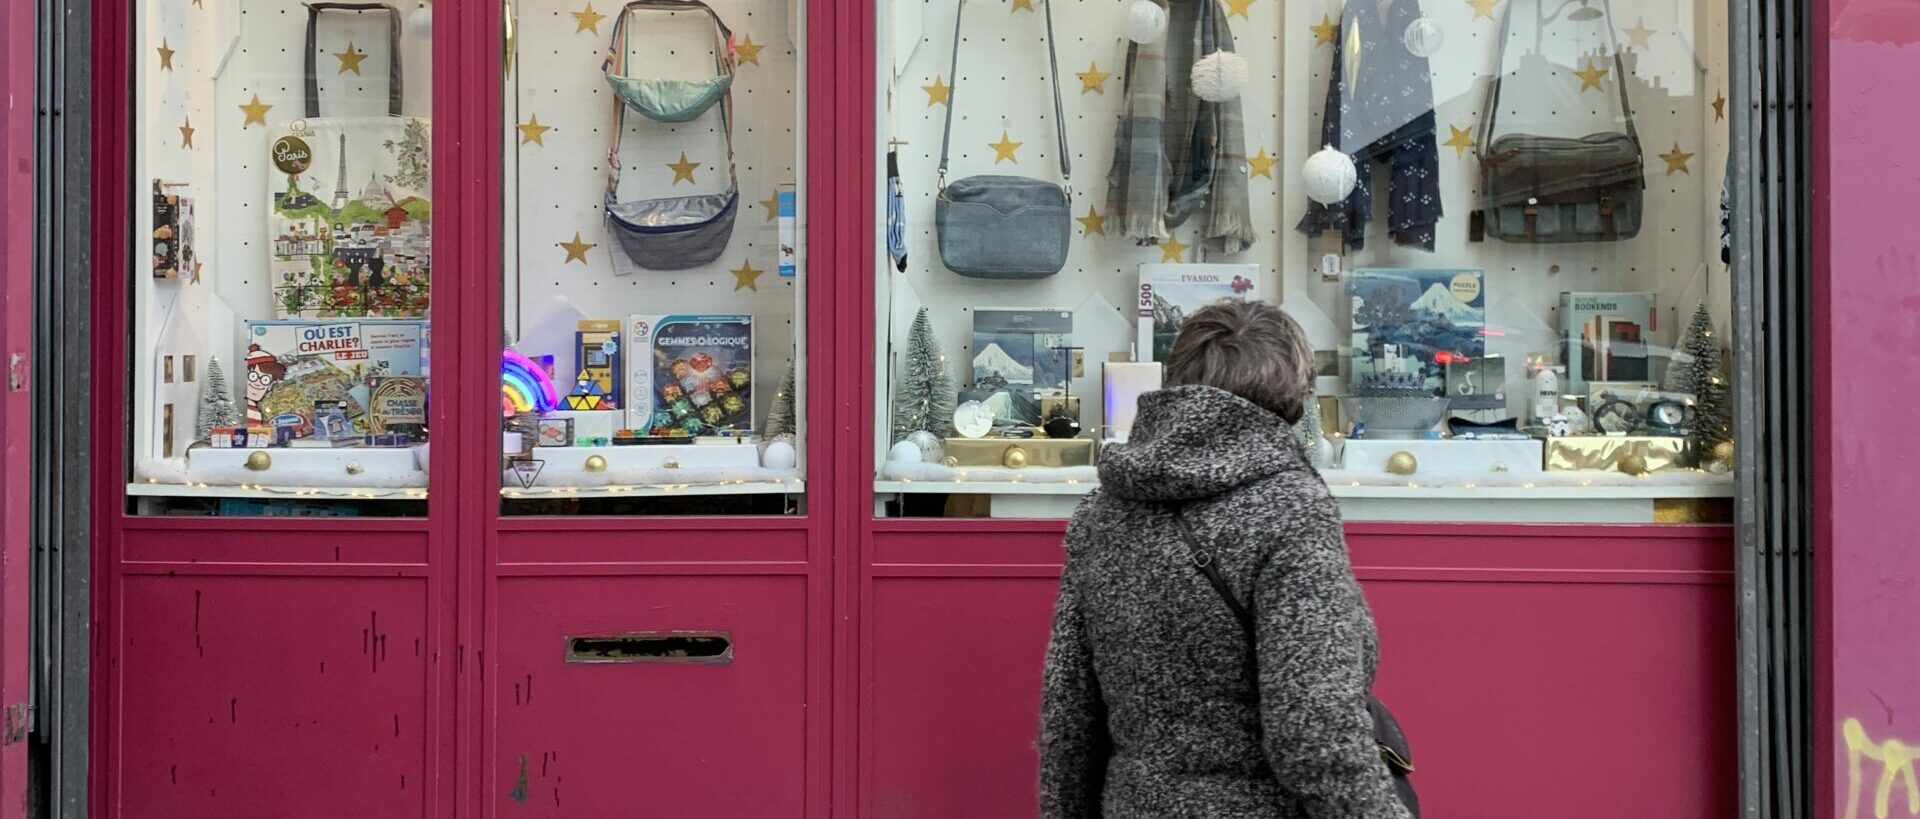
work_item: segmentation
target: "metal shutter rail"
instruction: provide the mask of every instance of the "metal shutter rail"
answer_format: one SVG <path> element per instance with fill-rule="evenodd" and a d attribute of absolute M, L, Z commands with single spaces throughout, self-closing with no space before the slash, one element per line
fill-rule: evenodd
<path fill-rule="evenodd" d="M 1737 558 L 1738 656 L 1742 816 L 1751 819 L 1799 819 L 1812 816 L 1811 707 L 1811 399 L 1811 206 L 1810 10 L 1805 0 L 1734 0 L 1730 34 L 1735 73 L 1732 91 L 1732 247 L 1736 452 L 1738 461 Z"/>

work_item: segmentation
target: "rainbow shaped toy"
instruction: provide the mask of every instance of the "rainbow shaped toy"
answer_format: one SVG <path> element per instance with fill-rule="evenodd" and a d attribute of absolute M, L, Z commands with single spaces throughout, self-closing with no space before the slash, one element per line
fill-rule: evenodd
<path fill-rule="evenodd" d="M 508 416 L 521 412 L 537 412 L 543 414 L 558 409 L 559 397 L 556 387 L 544 369 L 538 363 L 511 349 L 503 350 L 502 379 L 502 401 L 503 413 Z"/>

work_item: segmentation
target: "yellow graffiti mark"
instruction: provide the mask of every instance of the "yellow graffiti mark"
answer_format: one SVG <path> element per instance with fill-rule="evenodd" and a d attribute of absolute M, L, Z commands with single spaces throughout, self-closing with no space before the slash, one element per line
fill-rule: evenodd
<path fill-rule="evenodd" d="M 1863 787 L 1863 758 L 1880 762 L 1881 772 L 1875 789 L 1874 812 L 1875 819 L 1889 819 L 1890 799 L 1896 778 L 1901 780 L 1907 795 L 1907 811 L 1910 816 L 1920 817 L 1920 780 L 1916 779 L 1915 760 L 1920 757 L 1920 746 L 1908 745 L 1898 740 L 1890 739 L 1875 744 L 1858 719 L 1848 718 L 1843 723 L 1843 736 L 1847 747 L 1849 788 L 1845 819 L 1856 819 L 1860 795 Z"/>

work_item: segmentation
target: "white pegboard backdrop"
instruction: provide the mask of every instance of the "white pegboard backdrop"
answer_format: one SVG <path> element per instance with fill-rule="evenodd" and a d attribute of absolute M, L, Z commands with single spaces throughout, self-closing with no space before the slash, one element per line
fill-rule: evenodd
<path fill-rule="evenodd" d="M 1729 305 L 1726 271 L 1717 258 L 1717 203 L 1728 127 L 1711 103 L 1726 87 L 1723 43 L 1727 7 L 1713 0 L 1676 5 L 1644 0 L 1617 0 L 1607 22 L 1553 20 L 1535 28 L 1544 0 L 1494 0 L 1489 19 L 1468 2 L 1414 1 L 1444 33 L 1443 48 L 1431 59 L 1440 143 L 1458 126 L 1478 140 L 1478 119 L 1496 55 L 1500 16 L 1517 2 L 1499 130 L 1577 136 L 1618 127 L 1617 80 L 1602 26 L 1611 24 L 1626 54 L 1632 103 L 1646 152 L 1646 214 L 1641 235 L 1626 242 L 1539 246 L 1467 241 L 1468 217 L 1478 196 L 1478 156 L 1439 144 L 1444 216 L 1435 253 L 1393 246 L 1385 230 L 1385 176 L 1376 178 L 1376 209 L 1365 249 L 1342 259 L 1345 267 L 1477 267 L 1486 269 L 1490 326 L 1507 330 L 1489 349 L 1508 356 L 1509 396 L 1520 406 L 1524 355 L 1553 348 L 1559 292 L 1573 290 L 1654 290 L 1664 309 L 1655 344 L 1671 346 L 1693 305 L 1704 298 L 1723 324 Z M 897 274 L 886 261 L 883 232 L 876 245 L 882 351 L 901 348 L 915 309 L 925 305 L 961 384 L 969 379 L 971 311 L 987 307 L 1110 308 L 1130 324 L 1139 263 L 1162 261 L 1162 251 L 1116 237 L 1086 236 L 1078 224 L 1066 269 L 1047 280 L 1006 282 L 962 278 L 940 266 L 932 221 L 943 106 L 922 89 L 938 80 L 952 86 L 956 106 L 950 178 L 979 173 L 1014 173 L 1058 180 L 1041 0 L 968 0 L 957 79 L 949 76 L 956 0 L 894 0 L 880 3 L 879 156 L 897 139 L 906 198 L 910 269 Z M 1189 250 L 1183 261 L 1257 262 L 1262 269 L 1261 294 L 1297 312 L 1323 350 L 1347 343 L 1347 283 L 1322 281 L 1317 265 L 1324 245 L 1292 229 L 1307 208 L 1297 169 L 1320 144 L 1320 123 L 1334 46 L 1318 41 L 1313 26 L 1340 20 L 1341 2 L 1253 0 L 1222 4 L 1252 80 L 1242 98 L 1247 153 L 1277 156 L 1271 176 L 1250 179 L 1252 213 L 1260 239 L 1242 254 L 1209 257 Z M 1074 182 L 1073 215 L 1108 211 L 1106 177 L 1124 97 L 1126 0 L 1052 0 Z M 1086 377 L 1075 382 L 1075 394 L 1097 394 L 1097 361 L 1128 347 L 1131 337 L 1098 347 L 1100 333 L 1081 333 L 1085 310 L 1076 316 L 1076 343 L 1088 344 Z M 876 417 L 886 419 L 893 375 L 885 359 L 876 362 Z M 1588 56 L 1608 71 L 1601 91 L 1582 91 L 1576 76 Z M 1002 131 L 1020 145 L 1017 164 L 993 162 Z M 1100 94 L 1086 89 L 1077 74 L 1093 67 L 1110 74 Z M 1692 155 L 1684 172 L 1671 173 L 1661 156 L 1675 146 Z M 1083 423 L 1100 424 L 1097 404 L 1083 409 Z M 1192 225 L 1175 232 L 1192 245 Z M 883 454 L 886 432 L 874 433 Z"/>
<path fill-rule="evenodd" d="M 245 380 L 240 361 L 246 320 L 274 318 L 267 263 L 267 128 L 305 116 L 304 68 L 307 7 L 288 0 L 158 0 L 141 4 L 135 65 L 143 92 L 136 101 L 135 198 L 134 451 L 140 459 L 162 455 L 157 426 L 165 403 L 174 403 L 176 458 L 191 438 L 201 383 L 165 385 L 161 361 L 166 356 L 197 355 L 202 378 L 208 357 L 218 357 L 237 396 Z M 392 51 L 386 12 L 330 11 L 322 14 L 317 33 L 316 75 L 322 116 L 386 116 Z M 182 185 L 169 189 L 196 200 L 196 249 L 204 264 L 198 284 L 183 279 L 158 281 L 147 275 L 145 239 L 153 229 L 145 192 L 154 177 Z M 410 23 L 411 5 L 399 4 L 404 92 L 403 115 L 430 116 L 432 81 L 430 40 Z M 349 51 L 363 56 L 356 75 L 333 55 Z M 242 108 L 255 98 L 268 108 L 252 123 Z M 173 52 L 166 68 L 157 49 L 163 44 Z M 184 124 L 193 128 L 191 145 L 185 141 Z"/>
<path fill-rule="evenodd" d="M 572 357 L 574 324 L 579 318 L 624 320 L 628 314 L 743 313 L 755 315 L 756 417 L 765 417 L 800 330 L 804 269 L 793 279 L 778 276 L 778 226 L 765 203 L 781 186 L 797 184 L 796 163 L 803 145 L 799 122 L 804 97 L 797 85 L 802 63 L 790 35 L 799 29 L 788 0 L 710 0 L 710 4 L 733 33 L 741 55 L 733 83 L 733 126 L 740 199 L 730 245 L 714 263 L 687 270 L 616 273 L 617 241 L 606 234 L 602 202 L 610 131 L 615 127 L 614 95 L 600 69 L 622 5 L 595 1 L 590 9 L 604 18 L 589 26 L 585 0 L 544 0 L 514 4 L 517 55 L 508 81 L 507 166 L 507 335 L 524 354 L 556 353 L 564 367 Z M 726 145 L 718 104 L 692 123 L 656 123 L 629 111 L 622 147 L 621 201 L 720 192 L 728 186 Z M 713 26 L 705 12 L 642 10 L 630 17 L 627 75 L 701 80 L 715 75 Z M 577 233 L 590 247 L 582 261 L 569 261 L 565 247 Z M 688 184 L 667 165 L 685 159 L 700 163 Z M 754 289 L 742 286 L 734 272 L 747 264 L 760 271 Z M 520 126 L 536 123 L 547 128 L 535 143 Z"/>
<path fill-rule="evenodd" d="M 951 0 L 881 2 L 881 32 L 919 29 L 919 39 L 883 43 L 880 58 L 879 182 L 885 182 L 884 158 L 890 140 L 897 139 L 905 199 L 909 269 L 897 274 L 879 248 L 879 326 L 892 328 L 883 334 L 880 350 L 901 349 L 916 309 L 925 305 L 959 384 L 970 382 L 972 312 L 976 308 L 1056 308 L 1076 311 L 1074 343 L 1086 346 L 1084 376 L 1074 381 L 1073 394 L 1084 396 L 1082 422 L 1091 428 L 1102 424 L 1098 395 L 1099 365 L 1110 353 L 1130 350 L 1139 263 L 1162 262 L 1164 251 L 1119 236 L 1117 220 L 1107 219 L 1105 235 L 1091 235 L 1076 221 L 1067 262 L 1061 273 L 1041 280 L 997 281 L 964 278 L 941 267 L 934 228 L 936 172 L 946 109 L 925 86 L 950 85 L 954 114 L 949 179 L 978 174 L 1014 174 L 1061 181 L 1042 1 L 968 0 L 956 77 L 951 75 L 956 4 Z M 1127 41 L 1121 29 L 1128 0 L 1046 0 L 1052 7 L 1062 97 L 1072 161 L 1072 211 L 1075 218 L 1109 213 L 1106 176 L 1114 151 L 1115 126 L 1124 108 Z M 1248 59 L 1251 80 L 1242 98 L 1247 152 L 1275 156 L 1283 152 L 1281 41 L 1273 0 L 1270 7 L 1230 18 L 1238 51 Z M 1241 254 L 1208 257 L 1196 247 L 1179 260 L 1260 263 L 1267 296 L 1277 299 L 1287 231 L 1282 229 L 1281 168 L 1276 163 L 1271 176 L 1250 179 L 1250 216 L 1259 229 L 1256 244 Z M 884 360 L 877 363 L 879 426 L 884 427 L 892 379 Z M 993 144 L 1003 136 L 1018 143 L 1014 162 L 997 162 Z M 1173 232 L 1182 244 L 1198 245 L 1199 217 Z M 1108 75 L 1103 82 L 1089 83 L 1079 75 L 1097 70 Z M 1244 160 L 1225 172 L 1246 173 Z M 884 428 L 875 435 L 884 453 Z M 918 21 L 894 19 L 900 15 L 917 15 Z M 902 66 L 896 77 L 889 63 Z"/>

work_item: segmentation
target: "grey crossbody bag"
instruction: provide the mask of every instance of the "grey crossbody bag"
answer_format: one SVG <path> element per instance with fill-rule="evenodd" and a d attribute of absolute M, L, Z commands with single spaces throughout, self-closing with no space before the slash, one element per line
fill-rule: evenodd
<path fill-rule="evenodd" d="M 938 174 L 940 188 L 936 204 L 936 235 L 942 264 L 962 276 L 993 279 L 1036 279 L 1053 275 L 1065 266 L 1070 236 L 1070 163 L 1055 53 L 1050 0 L 1041 0 L 1046 16 L 1046 35 L 1063 185 L 1023 176 L 999 175 L 975 175 L 947 182 L 953 108 L 957 102 L 960 23 L 968 0 L 959 0 L 949 92 Z"/>

